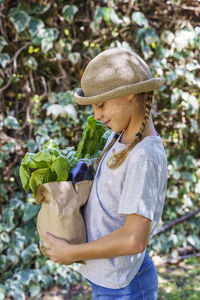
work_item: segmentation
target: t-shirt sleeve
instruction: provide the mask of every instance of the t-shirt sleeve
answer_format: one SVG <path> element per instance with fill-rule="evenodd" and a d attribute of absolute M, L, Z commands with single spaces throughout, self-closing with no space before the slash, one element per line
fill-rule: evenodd
<path fill-rule="evenodd" d="M 153 221 L 153 219 L 156 203 L 158 197 L 159 183 L 159 171 L 158 167 L 154 161 L 150 160 L 139 160 L 136 162 L 130 163 L 127 170 L 124 183 L 122 189 L 122 194 L 119 202 L 118 213 L 126 214 L 130 214 L 135 213 L 143 216 Z"/>

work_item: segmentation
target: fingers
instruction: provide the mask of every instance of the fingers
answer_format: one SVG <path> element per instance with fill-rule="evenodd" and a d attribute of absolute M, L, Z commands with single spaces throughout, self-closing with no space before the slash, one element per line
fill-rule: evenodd
<path fill-rule="evenodd" d="M 47 232 L 44 232 L 44 236 L 50 241 L 53 242 L 54 238 L 54 237 L 51 233 Z"/>

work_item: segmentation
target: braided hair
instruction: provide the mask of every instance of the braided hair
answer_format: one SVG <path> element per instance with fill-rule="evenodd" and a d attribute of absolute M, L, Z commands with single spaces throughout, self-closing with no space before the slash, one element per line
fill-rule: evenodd
<path fill-rule="evenodd" d="M 120 166 L 125 160 L 128 155 L 128 154 L 135 146 L 138 143 L 142 140 L 142 135 L 146 125 L 148 118 L 149 120 L 153 96 L 153 91 L 149 92 L 148 92 L 146 100 L 145 116 L 140 129 L 132 143 L 128 144 L 127 148 L 123 150 L 116 154 L 114 148 L 113 151 L 112 156 L 108 159 L 107 164 L 108 168 L 114 169 Z M 115 135 L 111 141 L 103 151 L 100 156 L 96 159 L 95 164 L 95 168 L 97 168 L 99 162 L 104 155 L 112 146 L 115 142 L 119 136 L 120 135 L 115 134 Z M 143 95 L 146 93 L 140 93 Z"/>

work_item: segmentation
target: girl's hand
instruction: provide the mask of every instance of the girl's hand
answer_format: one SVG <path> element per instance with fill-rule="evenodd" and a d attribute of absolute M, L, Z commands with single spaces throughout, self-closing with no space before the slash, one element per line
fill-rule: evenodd
<path fill-rule="evenodd" d="M 67 241 L 61 238 L 59 238 L 48 232 L 44 232 L 46 233 L 44 234 L 47 240 L 52 244 L 51 248 L 46 251 L 46 253 L 52 261 L 53 261 L 62 265 L 62 264 L 67 265 L 72 265 L 70 264 L 74 263 L 73 258 L 73 254 L 72 250 L 73 246 L 68 243 Z"/>

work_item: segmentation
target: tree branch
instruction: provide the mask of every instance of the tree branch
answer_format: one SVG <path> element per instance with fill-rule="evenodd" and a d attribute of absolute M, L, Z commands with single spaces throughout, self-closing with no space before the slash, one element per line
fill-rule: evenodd
<path fill-rule="evenodd" d="M 162 227 L 157 229 L 154 233 L 152 237 L 159 234 L 164 232 L 169 229 L 175 225 L 176 225 L 190 218 L 199 213 L 200 213 L 200 208 L 196 210 L 181 217 L 169 223 Z"/>

